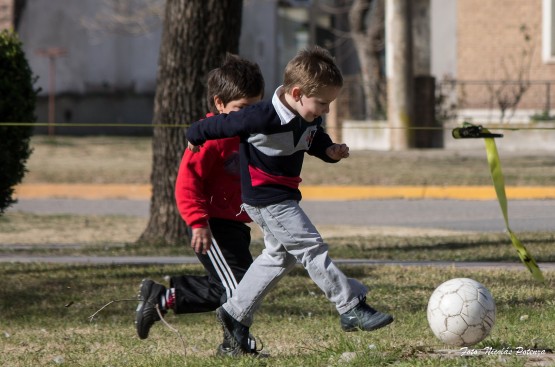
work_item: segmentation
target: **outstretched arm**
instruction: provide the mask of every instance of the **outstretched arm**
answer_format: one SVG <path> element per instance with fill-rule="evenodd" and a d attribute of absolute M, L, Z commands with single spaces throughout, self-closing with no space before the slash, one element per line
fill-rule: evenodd
<path fill-rule="evenodd" d="M 248 119 L 246 112 L 247 108 L 244 109 L 226 114 L 224 113 L 209 117 L 191 124 L 186 131 L 186 138 L 188 142 L 188 149 L 194 152 L 198 151 L 205 141 L 210 140 L 233 137 L 234 136 L 240 135 L 245 131 Z"/>

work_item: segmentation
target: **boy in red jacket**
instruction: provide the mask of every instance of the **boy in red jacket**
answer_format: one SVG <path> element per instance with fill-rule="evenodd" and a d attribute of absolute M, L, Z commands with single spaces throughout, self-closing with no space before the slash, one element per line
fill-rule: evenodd
<path fill-rule="evenodd" d="M 250 229 L 245 223 L 252 221 L 241 208 L 242 204 L 239 171 L 239 137 L 233 137 L 209 141 L 204 144 L 202 152 L 195 154 L 186 149 L 181 162 L 175 186 L 176 201 L 180 214 L 191 230 L 191 245 L 200 261 L 208 272 L 207 276 L 198 276 L 184 275 L 171 277 L 169 288 L 148 279 L 143 280 L 140 291 L 140 302 L 136 312 L 135 322 L 138 335 L 141 339 L 147 338 L 150 329 L 155 321 L 160 320 L 156 307 L 164 314 L 171 308 L 177 314 L 213 311 L 231 297 L 238 283 L 253 261 L 249 248 L 250 244 Z M 211 71 L 208 75 L 207 87 L 208 101 L 211 111 L 207 116 L 236 111 L 261 100 L 264 90 L 264 80 L 258 65 L 234 55 L 229 55 L 222 66 Z"/>

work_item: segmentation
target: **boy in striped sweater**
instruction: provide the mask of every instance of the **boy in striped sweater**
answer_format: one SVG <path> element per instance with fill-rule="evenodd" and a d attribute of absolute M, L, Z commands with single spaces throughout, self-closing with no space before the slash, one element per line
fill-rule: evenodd
<path fill-rule="evenodd" d="M 187 131 L 189 150 L 201 153 L 203 144 L 213 139 L 236 136 L 240 138 L 241 189 L 244 209 L 261 228 L 264 234 L 265 249 L 248 270 L 231 298 L 215 312 L 223 328 L 225 342 L 230 345 L 226 354 L 237 355 L 253 353 L 249 346 L 249 329 L 253 321 L 253 316 L 267 293 L 298 263 L 302 264 L 311 278 L 334 304 L 340 316 L 340 325 L 344 331 L 364 330 L 369 331 L 383 327 L 394 321 L 391 316 L 374 309 L 366 303 L 367 288 L 357 280 L 346 277 L 328 256 L 328 246 L 299 205 L 301 194 L 299 189 L 301 170 L 305 153 L 315 156 L 327 162 L 334 163 L 349 156 L 349 148 L 344 144 L 333 143 L 322 127 L 322 116 L 329 112 L 329 104 L 337 98 L 343 83 L 342 76 L 330 54 L 322 48 L 314 47 L 299 52 L 287 65 L 284 74 L 284 83 L 275 91 L 272 100 L 260 102 L 233 113 L 218 115 L 192 125 Z"/>

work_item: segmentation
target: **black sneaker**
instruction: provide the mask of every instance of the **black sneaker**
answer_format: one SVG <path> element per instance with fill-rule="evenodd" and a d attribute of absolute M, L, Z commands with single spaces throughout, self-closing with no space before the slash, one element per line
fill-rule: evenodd
<path fill-rule="evenodd" d="M 342 329 L 347 332 L 356 331 L 358 330 L 369 331 L 375 330 L 383 327 L 393 322 L 393 318 L 391 315 L 377 311 L 371 307 L 363 300 L 355 307 L 340 316 L 340 321 Z"/>
<path fill-rule="evenodd" d="M 150 329 L 155 322 L 161 320 L 155 307 L 158 306 L 162 315 L 166 314 L 166 311 L 162 309 L 161 300 L 167 289 L 162 285 L 148 279 L 144 279 L 141 284 L 139 296 L 140 301 L 136 310 L 135 322 L 137 333 L 140 339 L 147 339 Z"/>
<path fill-rule="evenodd" d="M 216 354 L 217 356 L 226 357 L 234 357 L 246 355 L 253 356 L 257 358 L 266 358 L 270 356 L 265 353 L 261 353 L 263 346 L 262 344 L 259 350 L 257 347 L 257 342 L 255 338 L 252 334 L 249 334 L 248 341 L 250 350 L 247 354 L 240 348 L 232 348 L 229 341 L 225 337 L 223 343 L 218 346 Z"/>
<path fill-rule="evenodd" d="M 224 342 L 218 348 L 217 354 L 223 356 L 237 356 L 257 353 L 255 349 L 251 349 L 251 340 L 249 337 L 249 328 L 239 322 L 226 312 L 223 307 L 219 307 L 216 311 L 216 316 L 222 327 L 224 334 Z"/>

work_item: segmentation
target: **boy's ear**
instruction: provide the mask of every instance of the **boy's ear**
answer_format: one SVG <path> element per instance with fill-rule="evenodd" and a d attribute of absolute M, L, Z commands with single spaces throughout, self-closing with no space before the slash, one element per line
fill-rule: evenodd
<path fill-rule="evenodd" d="M 225 105 L 219 96 L 217 96 L 217 95 L 213 97 L 214 103 L 215 106 L 219 113 L 223 113 L 221 112 L 225 109 Z"/>
<path fill-rule="evenodd" d="M 301 91 L 300 87 L 296 86 L 293 86 L 290 91 L 291 96 L 293 97 L 296 102 L 298 102 L 300 99 L 302 95 L 302 91 Z"/>

